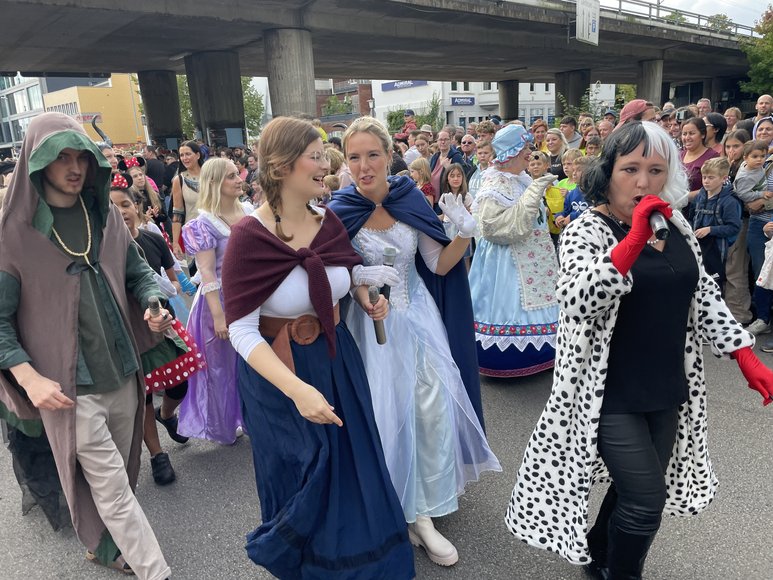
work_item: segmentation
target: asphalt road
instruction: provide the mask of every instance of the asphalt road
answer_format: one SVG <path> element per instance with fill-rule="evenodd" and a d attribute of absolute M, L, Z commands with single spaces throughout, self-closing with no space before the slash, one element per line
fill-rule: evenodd
<path fill-rule="evenodd" d="M 646 580 L 773 580 L 773 407 L 763 409 L 760 396 L 746 387 L 734 362 L 719 361 L 709 354 L 706 367 L 710 390 L 709 410 L 711 451 L 721 484 L 719 494 L 711 507 L 698 517 L 665 519 L 645 567 Z M 179 480 L 166 488 L 155 487 L 145 455 L 137 494 L 157 534 L 175 579 L 196 580 L 271 579 L 271 575 L 251 564 L 243 548 L 244 534 L 258 525 L 260 520 L 248 438 L 243 438 L 230 448 L 199 441 L 180 446 L 163 436 Z M 550 392 L 551 372 L 527 379 L 485 382 L 483 392 L 490 444 L 503 465 L 504 473 L 487 474 L 462 497 L 459 511 L 436 524 L 457 546 L 461 561 L 450 569 L 432 564 L 421 550 L 416 551 L 417 578 L 450 580 L 495 579 L 532 580 L 585 579 L 583 571 L 550 554 L 519 543 L 504 529 L 503 516 L 526 441 Z M 55 534 L 37 507 L 24 518 L 20 512 L 20 493 L 12 473 L 9 452 L 0 450 L 0 580 L 115 580 L 121 575 L 89 563 L 71 529 Z M 593 495 L 593 515 L 603 489 L 596 489 Z M 760 354 L 763 360 L 773 367 L 773 355 Z"/>

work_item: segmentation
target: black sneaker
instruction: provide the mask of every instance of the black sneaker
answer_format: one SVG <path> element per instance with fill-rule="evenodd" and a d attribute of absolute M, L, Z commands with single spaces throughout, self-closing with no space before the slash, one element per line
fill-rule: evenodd
<path fill-rule="evenodd" d="M 162 452 L 151 458 L 151 464 L 153 477 L 156 484 L 161 486 L 170 484 L 175 481 L 176 477 L 175 473 L 172 467 L 167 453 Z"/>
<path fill-rule="evenodd" d="M 178 417 L 175 415 L 167 419 L 163 419 L 160 414 L 161 408 L 159 407 L 155 409 L 155 419 L 164 426 L 170 438 L 178 443 L 183 444 L 189 440 L 189 437 L 182 436 L 177 433 L 178 423 Z"/>
<path fill-rule="evenodd" d="M 767 342 L 763 344 L 760 348 L 761 351 L 767 353 L 773 353 L 773 341 L 767 341 Z"/>

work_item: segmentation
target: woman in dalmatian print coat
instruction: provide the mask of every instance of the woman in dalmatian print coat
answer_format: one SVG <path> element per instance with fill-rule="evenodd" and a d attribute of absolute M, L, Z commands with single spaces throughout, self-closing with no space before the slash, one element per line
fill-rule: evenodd
<path fill-rule="evenodd" d="M 525 451 L 505 519 L 512 533 L 528 544 L 558 553 L 574 564 L 583 564 L 595 578 L 639 580 L 648 549 L 659 527 L 662 514 L 694 515 L 709 506 L 718 485 L 707 449 L 706 392 L 701 343 L 709 341 L 714 355 L 736 360 L 750 386 L 763 394 L 765 405 L 773 399 L 773 375 L 751 351 L 755 339 L 734 320 L 720 296 L 719 289 L 702 267 L 699 246 L 687 221 L 675 210 L 683 204 L 687 185 L 674 144 L 657 124 L 636 122 L 617 129 L 606 141 L 602 155 L 586 173 L 583 186 L 595 207 L 565 229 L 560 246 L 561 270 L 556 292 L 561 307 L 552 393 Z M 588 501 L 591 485 L 599 480 L 612 480 L 595 525 L 588 531 Z M 658 210 L 669 219 L 670 236 L 664 242 L 654 238 L 648 216 Z"/>

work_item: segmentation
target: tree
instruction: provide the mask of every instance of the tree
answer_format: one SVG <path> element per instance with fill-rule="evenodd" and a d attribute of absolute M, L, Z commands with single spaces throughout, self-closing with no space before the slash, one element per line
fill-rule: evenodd
<path fill-rule="evenodd" d="M 440 130 L 444 124 L 442 104 L 440 97 L 437 92 L 433 92 L 432 97 L 425 104 L 424 109 L 425 113 L 414 116 L 418 128 L 425 124 L 428 124 L 432 126 L 434 133 Z"/>
<path fill-rule="evenodd" d="M 721 13 L 710 16 L 707 20 L 708 27 L 713 30 L 720 32 L 728 32 L 732 30 L 733 21 L 726 15 Z"/>
<path fill-rule="evenodd" d="M 195 124 L 193 119 L 193 115 L 187 79 L 186 75 L 177 75 L 177 81 L 181 121 L 181 126 L 183 134 L 187 139 L 192 139 L 195 131 Z"/>
<path fill-rule="evenodd" d="M 322 107 L 322 115 L 325 116 L 340 115 L 351 114 L 353 110 L 353 104 L 350 98 L 347 95 L 343 100 L 339 100 L 335 95 L 331 95 Z"/>
<path fill-rule="evenodd" d="M 402 128 L 404 124 L 404 112 L 407 107 L 399 106 L 397 108 L 387 112 L 386 117 L 388 131 L 392 134 L 399 132 Z"/>
<path fill-rule="evenodd" d="M 248 135 L 255 138 L 260 132 L 265 111 L 263 95 L 259 93 L 251 83 L 251 77 L 241 77 L 241 83 L 244 103 L 245 125 Z"/>
<path fill-rule="evenodd" d="M 687 21 L 686 17 L 682 13 L 677 10 L 675 10 L 663 19 L 672 24 L 677 24 L 677 25 L 686 23 Z"/>
<path fill-rule="evenodd" d="M 748 75 L 749 81 L 740 83 L 741 90 L 745 92 L 763 94 L 773 92 L 773 6 L 769 4 L 767 10 L 756 23 L 755 32 L 761 36 L 741 41 L 741 47 L 746 54 L 750 65 Z"/>
<path fill-rule="evenodd" d="M 557 98 L 561 105 L 561 115 L 555 119 L 556 125 L 560 123 L 560 116 L 571 116 L 577 118 L 581 112 L 588 112 L 597 117 L 601 116 L 603 109 L 602 103 L 598 98 L 598 91 L 591 91 L 590 86 L 584 93 L 580 99 L 579 105 L 570 105 L 565 96 L 561 93 L 557 93 Z"/>
<path fill-rule="evenodd" d="M 437 92 L 433 92 L 432 96 L 429 100 L 425 102 L 423 107 L 416 108 L 425 112 L 421 114 L 416 114 L 414 119 L 417 127 L 427 124 L 432 126 L 434 132 L 440 131 L 444 124 L 443 113 L 441 100 Z M 387 125 L 389 132 L 393 134 L 399 132 L 402 128 L 404 124 L 404 112 L 407 107 L 401 105 L 389 111 L 386 115 Z"/>

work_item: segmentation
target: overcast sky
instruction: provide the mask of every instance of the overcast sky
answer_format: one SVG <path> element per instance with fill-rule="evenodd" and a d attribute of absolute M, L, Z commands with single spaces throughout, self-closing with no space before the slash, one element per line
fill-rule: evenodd
<path fill-rule="evenodd" d="M 662 5 L 708 16 L 716 14 L 725 14 L 736 23 L 752 26 L 765 10 L 770 2 L 769 0 L 663 0 Z M 601 0 L 602 6 L 618 6 L 618 0 Z M 656 0 L 650 0 L 651 3 L 656 3 Z"/>

